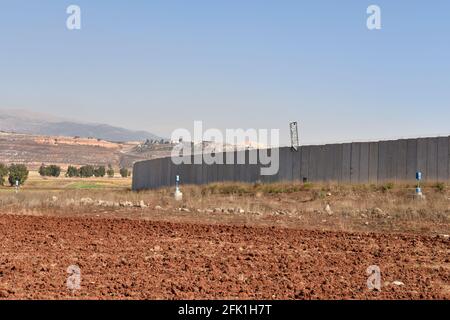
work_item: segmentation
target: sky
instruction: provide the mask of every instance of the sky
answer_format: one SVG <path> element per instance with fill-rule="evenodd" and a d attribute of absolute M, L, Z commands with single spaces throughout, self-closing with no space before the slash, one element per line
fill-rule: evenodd
<path fill-rule="evenodd" d="M 289 121 L 299 121 L 300 144 L 330 143 L 450 134 L 450 0 L 419 1 L 349 0 L 344 1 L 232 0 L 144 0 L 123 1 L 77 0 L 0 0 L 0 108 L 11 109 L 17 108 L 59 116 L 143 130 L 167 137 L 177 128 L 192 129 L 194 120 L 203 121 L 203 128 L 281 129 L 281 145 L 289 145 Z M 67 8 L 71 3 L 81 7 L 81 30 L 68 30 L 66 26 Z M 366 25 L 368 5 L 377 4 L 381 10 L 381 30 L 369 30 Z"/>

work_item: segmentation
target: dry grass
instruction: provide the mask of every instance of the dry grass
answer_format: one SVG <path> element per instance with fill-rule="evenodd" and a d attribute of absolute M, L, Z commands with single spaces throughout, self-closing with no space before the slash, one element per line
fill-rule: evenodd
<path fill-rule="evenodd" d="M 415 185 L 410 184 L 354 185 L 286 183 L 261 184 L 229 183 L 221 183 L 202 186 L 181 186 L 184 197 L 183 202 L 176 202 L 173 197 L 173 188 L 136 192 L 130 191 L 131 180 L 118 178 L 72 179 L 63 178 L 53 179 L 44 179 L 34 176 L 17 195 L 12 188 L 0 188 L 0 205 L 2 213 L 43 214 L 51 214 L 62 215 L 99 213 L 122 217 L 137 217 L 151 219 L 164 219 L 226 223 L 249 223 L 278 225 L 297 228 L 310 228 L 327 230 L 400 232 L 435 233 L 450 234 L 450 192 L 447 184 L 430 184 L 421 186 L 427 200 L 418 200 L 413 198 Z M 82 203 L 82 198 L 91 198 L 94 202 L 99 200 L 115 203 L 128 201 L 136 204 L 143 200 L 149 207 L 144 209 L 136 208 L 111 207 L 98 209 L 95 204 L 87 205 Z M 331 209 L 331 213 L 325 209 L 328 204 Z M 162 207 L 161 211 L 155 210 L 155 206 Z"/>

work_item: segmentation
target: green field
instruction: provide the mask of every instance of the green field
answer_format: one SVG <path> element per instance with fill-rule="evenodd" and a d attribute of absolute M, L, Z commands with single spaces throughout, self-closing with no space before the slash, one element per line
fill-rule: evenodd
<path fill-rule="evenodd" d="M 126 178 L 118 177 L 111 178 L 105 177 L 100 178 L 96 177 L 88 178 L 68 178 L 63 176 L 56 178 L 42 177 L 35 171 L 30 171 L 29 176 L 25 183 L 21 188 L 25 190 L 75 190 L 98 189 L 110 189 L 119 190 L 121 189 L 126 190 L 131 188 L 131 177 Z M 5 186 L 0 188 L 0 191 L 6 192 L 14 190 L 14 187 Z"/>

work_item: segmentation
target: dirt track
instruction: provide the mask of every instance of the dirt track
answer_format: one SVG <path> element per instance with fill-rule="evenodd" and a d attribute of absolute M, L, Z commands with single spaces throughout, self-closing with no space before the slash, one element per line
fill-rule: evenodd
<path fill-rule="evenodd" d="M 0 220 L 0 298 L 131 298 L 136 299 L 227 298 L 285 299 L 398 298 L 403 299 L 416 298 L 423 299 L 450 298 L 450 279 L 449 240 L 444 238 L 409 235 L 359 234 L 354 233 L 307 231 L 273 228 L 260 228 L 187 224 L 115 219 L 68 218 L 14 216 L 1 215 Z M 371 265 L 377 265 L 382 269 L 382 292 L 370 292 L 367 288 L 366 268 Z M 66 288 L 68 265 L 78 265 L 81 269 L 81 289 L 73 293 Z M 404 286 L 392 285 L 395 280 L 404 282 Z"/>

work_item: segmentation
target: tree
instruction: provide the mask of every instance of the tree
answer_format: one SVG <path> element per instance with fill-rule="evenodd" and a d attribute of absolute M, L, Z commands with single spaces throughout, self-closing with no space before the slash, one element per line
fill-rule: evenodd
<path fill-rule="evenodd" d="M 95 177 L 104 177 L 106 172 L 105 167 L 106 166 L 100 166 L 96 168 L 95 167 L 94 173 Z"/>
<path fill-rule="evenodd" d="M 27 180 L 29 172 L 26 166 L 22 164 L 11 164 L 9 167 L 9 175 L 8 180 L 11 186 L 15 185 L 17 180 L 19 183 L 19 185 L 23 185 L 26 180 Z"/>
<path fill-rule="evenodd" d="M 108 177 L 113 178 L 115 173 L 113 168 L 112 168 L 111 164 L 108 164 L 108 168 L 106 172 L 108 176 Z"/>
<path fill-rule="evenodd" d="M 128 169 L 124 168 L 121 168 L 120 170 L 120 174 L 123 178 L 128 177 Z"/>
<path fill-rule="evenodd" d="M 0 185 L 2 185 L 3 186 L 5 182 L 5 177 L 8 176 L 9 172 L 9 170 L 7 166 L 1 163 L 0 164 Z"/>
<path fill-rule="evenodd" d="M 75 168 L 77 167 L 72 166 L 68 166 L 68 168 L 66 174 L 67 177 L 78 177 L 79 175 L 79 169 Z"/>
<path fill-rule="evenodd" d="M 54 165 L 50 165 L 47 170 L 49 171 L 49 175 L 53 177 L 59 177 L 61 172 L 61 170 L 60 166 Z"/>
<path fill-rule="evenodd" d="M 81 167 L 80 167 L 79 171 L 80 177 L 83 177 L 88 178 L 93 176 L 94 174 L 95 169 L 94 168 L 92 165 L 86 165 Z"/>
<path fill-rule="evenodd" d="M 49 176 L 48 169 L 44 164 L 42 164 L 39 169 L 38 171 L 41 176 Z"/>
<path fill-rule="evenodd" d="M 61 170 L 62 169 L 58 166 L 56 165 L 45 166 L 44 164 L 42 164 L 39 169 L 39 174 L 42 176 L 48 176 L 59 177 Z"/>

